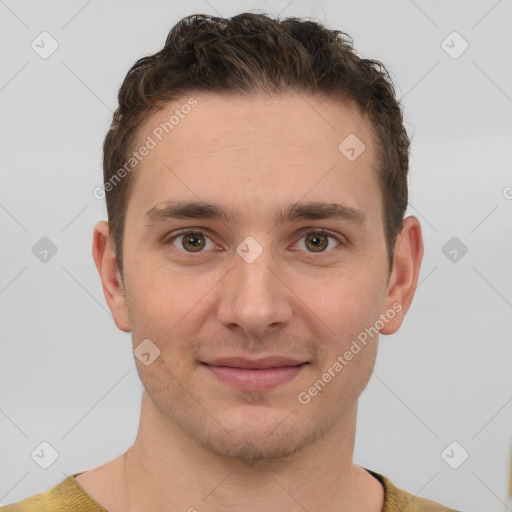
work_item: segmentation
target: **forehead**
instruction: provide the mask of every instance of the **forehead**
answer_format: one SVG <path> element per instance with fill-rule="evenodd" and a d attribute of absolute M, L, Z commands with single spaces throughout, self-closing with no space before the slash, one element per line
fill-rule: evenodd
<path fill-rule="evenodd" d="M 350 134 L 357 135 L 368 147 L 374 142 L 371 126 L 354 103 L 333 97 L 323 98 L 295 92 L 272 95 L 208 94 L 191 94 L 166 104 L 158 111 L 148 116 L 139 129 L 135 145 L 141 145 L 149 134 L 158 145 L 175 144 L 174 153 L 198 153 L 202 146 L 213 144 L 218 147 L 239 146 L 244 143 L 251 144 L 265 143 L 282 145 L 300 143 L 302 148 L 324 153 L 327 147 L 336 149 L 342 139 Z M 280 132 L 280 138 L 277 142 L 274 138 L 276 130 Z"/>
<path fill-rule="evenodd" d="M 165 107 L 149 116 L 140 128 L 134 146 L 135 150 L 149 143 L 153 147 L 137 166 L 133 176 L 132 198 L 138 207 L 147 209 L 162 201 L 186 197 L 213 202 L 218 198 L 263 214 L 270 201 L 286 203 L 307 194 L 310 200 L 336 201 L 339 192 L 356 202 L 366 193 L 379 192 L 376 177 L 377 159 L 371 126 L 354 105 L 335 98 L 322 99 L 307 94 L 292 93 L 273 96 L 261 95 L 257 96 L 192 94 L 169 103 Z"/>

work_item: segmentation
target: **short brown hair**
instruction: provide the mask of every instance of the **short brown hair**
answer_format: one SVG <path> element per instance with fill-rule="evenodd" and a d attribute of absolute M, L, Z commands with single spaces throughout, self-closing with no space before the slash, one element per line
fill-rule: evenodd
<path fill-rule="evenodd" d="M 108 218 L 116 253 L 117 262 L 122 276 L 122 250 L 126 208 L 133 180 L 132 173 L 123 173 L 123 178 L 113 185 L 112 180 L 126 163 L 140 127 L 148 116 L 183 95 L 194 93 L 278 93 L 292 91 L 344 98 L 358 105 L 361 112 L 370 122 L 375 137 L 379 161 L 378 177 L 383 199 L 383 215 L 388 258 L 392 268 L 395 239 L 401 228 L 408 201 L 407 179 L 410 141 L 403 125 L 402 110 L 396 98 L 392 81 L 386 68 L 378 61 L 360 58 L 354 51 L 351 37 L 339 30 L 330 30 L 318 22 L 292 18 L 277 20 L 263 14 L 243 13 L 230 18 L 213 17 L 208 15 L 193 15 L 183 18 L 170 30 L 163 48 L 155 54 L 139 59 L 128 72 L 119 90 L 118 99 L 119 103 L 103 145 L 103 165 L 105 188 Z"/>

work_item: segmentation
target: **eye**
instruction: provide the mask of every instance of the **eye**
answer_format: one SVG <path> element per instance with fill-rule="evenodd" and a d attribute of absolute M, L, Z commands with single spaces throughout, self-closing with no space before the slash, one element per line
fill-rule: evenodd
<path fill-rule="evenodd" d="M 337 243 L 336 247 L 343 244 L 342 240 L 337 236 L 333 234 L 321 229 L 311 230 L 303 232 L 300 241 L 304 240 L 303 247 L 309 252 L 319 253 L 320 252 L 329 252 L 334 248 L 326 249 L 332 245 L 329 240 L 333 240 Z"/>
<path fill-rule="evenodd" d="M 212 247 L 208 247 L 208 241 L 212 246 L 213 243 L 208 236 L 199 231 L 187 231 L 172 236 L 163 241 L 165 243 L 169 243 L 178 249 L 193 253 L 201 252 L 206 247 L 207 249 Z"/>
<path fill-rule="evenodd" d="M 338 246 L 344 244 L 341 238 L 333 234 L 322 229 L 306 229 L 301 232 L 302 236 L 297 244 L 301 246 L 300 249 L 315 253 L 329 252 Z M 170 244 L 177 249 L 189 253 L 199 253 L 209 249 L 213 249 L 215 245 L 207 235 L 200 231 L 186 231 L 180 233 L 174 234 L 163 240 L 164 244 Z M 335 241 L 337 245 L 333 247 L 332 241 Z"/>

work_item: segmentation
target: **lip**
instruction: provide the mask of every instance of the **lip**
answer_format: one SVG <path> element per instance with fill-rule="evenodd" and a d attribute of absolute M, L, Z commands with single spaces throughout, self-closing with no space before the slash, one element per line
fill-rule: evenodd
<path fill-rule="evenodd" d="M 239 357 L 220 358 L 209 362 L 203 362 L 204 367 L 217 378 L 224 382 L 244 391 L 257 391 L 271 389 L 290 381 L 296 377 L 304 368 L 309 363 L 293 359 L 285 358 L 278 356 L 271 356 L 257 360 L 252 360 Z"/>
<path fill-rule="evenodd" d="M 281 356 L 268 356 L 263 358 L 253 360 L 242 357 L 226 357 L 204 362 L 206 364 L 213 366 L 220 366 L 236 368 L 251 369 L 262 369 L 297 366 L 305 362 L 303 361 L 290 358 L 286 358 Z"/>

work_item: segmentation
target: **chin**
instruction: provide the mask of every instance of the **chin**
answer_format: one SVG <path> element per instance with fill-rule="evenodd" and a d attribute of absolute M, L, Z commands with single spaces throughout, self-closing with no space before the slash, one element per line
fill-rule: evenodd
<path fill-rule="evenodd" d="M 310 443 L 303 436 L 298 438 L 284 440 L 270 439 L 258 439 L 253 436 L 237 436 L 237 439 L 230 438 L 220 439 L 209 439 L 205 440 L 201 443 L 204 448 L 214 455 L 227 461 L 237 462 L 246 467 L 253 467 L 274 466 L 280 461 L 284 463 Z"/>
<path fill-rule="evenodd" d="M 265 419 L 265 412 L 260 410 L 254 410 L 254 415 L 239 416 L 229 420 L 220 422 L 226 430 L 219 428 L 209 432 L 203 430 L 195 432 L 195 440 L 204 449 L 216 456 L 231 462 L 237 462 L 246 467 L 261 467 L 270 466 L 274 467 L 280 462 L 284 464 L 289 463 L 291 458 L 301 452 L 325 434 L 326 430 L 310 424 L 297 424 L 297 416 L 288 412 L 274 411 Z"/>

